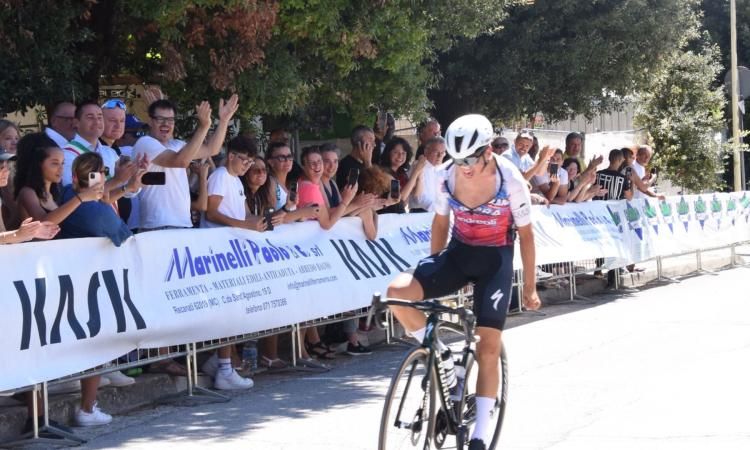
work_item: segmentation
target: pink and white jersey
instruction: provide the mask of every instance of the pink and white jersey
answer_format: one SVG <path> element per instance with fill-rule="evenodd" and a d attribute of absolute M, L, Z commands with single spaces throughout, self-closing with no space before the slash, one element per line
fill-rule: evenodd
<path fill-rule="evenodd" d="M 452 193 L 455 192 L 455 165 L 449 162 L 438 178 L 439 185 L 435 208 L 436 214 L 447 215 L 453 210 L 454 217 L 452 237 L 467 245 L 495 247 L 513 245 L 513 228 L 530 224 L 530 196 L 525 179 L 509 159 L 493 155 L 497 165 L 496 184 L 496 194 L 494 198 L 485 203 L 474 208 L 469 208 L 456 199 Z"/>

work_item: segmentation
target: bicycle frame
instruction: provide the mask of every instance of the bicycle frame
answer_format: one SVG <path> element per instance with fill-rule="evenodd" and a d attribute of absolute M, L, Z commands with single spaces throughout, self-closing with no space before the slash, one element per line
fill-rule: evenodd
<path fill-rule="evenodd" d="M 448 328 L 455 332 L 463 332 L 465 343 L 462 352 L 461 364 L 466 367 L 469 353 L 476 359 L 475 351 L 470 347 L 474 340 L 474 332 L 475 318 L 472 311 L 463 307 L 453 308 L 431 301 L 422 301 L 412 302 L 400 300 L 391 300 L 381 301 L 379 295 L 374 295 L 373 300 L 373 309 L 377 310 L 389 306 L 400 306 L 411 307 L 423 311 L 429 312 L 425 332 L 425 336 L 420 346 L 428 350 L 429 355 L 427 365 L 430 369 L 425 375 L 421 383 L 423 390 L 428 386 L 429 378 L 434 372 L 436 383 L 436 390 L 439 394 L 440 403 L 448 418 L 449 426 L 452 433 L 456 433 L 460 425 L 458 413 L 450 396 L 450 389 L 445 382 L 445 372 L 441 363 L 438 349 L 436 344 L 440 329 L 444 327 Z M 452 323 L 440 319 L 440 313 L 456 315 L 461 319 L 462 329 Z M 397 417 L 400 417 L 403 404 L 399 404 Z M 460 401 L 463 400 L 464 390 L 462 388 Z M 371 318 L 371 314 L 368 318 L 368 325 Z"/>

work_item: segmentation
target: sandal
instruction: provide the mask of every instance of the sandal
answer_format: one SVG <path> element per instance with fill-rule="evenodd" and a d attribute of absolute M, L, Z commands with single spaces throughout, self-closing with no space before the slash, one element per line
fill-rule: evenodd
<path fill-rule="evenodd" d="M 280 359 L 276 358 L 272 359 L 265 356 L 261 354 L 261 359 L 260 366 L 265 368 L 270 371 L 276 370 L 280 370 L 285 369 L 289 367 L 288 363 Z"/>
<path fill-rule="evenodd" d="M 305 346 L 307 353 L 319 359 L 327 360 L 331 360 L 335 359 L 334 352 L 329 349 L 322 341 L 318 341 L 318 342 L 314 344 L 310 344 L 305 341 Z"/>

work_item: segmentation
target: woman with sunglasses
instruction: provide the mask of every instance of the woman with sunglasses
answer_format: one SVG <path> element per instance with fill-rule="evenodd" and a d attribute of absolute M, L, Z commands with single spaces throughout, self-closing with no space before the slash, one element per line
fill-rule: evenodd
<path fill-rule="evenodd" d="M 298 199 L 291 195 L 287 185 L 294 181 L 288 179 L 289 174 L 292 170 L 294 158 L 288 144 L 281 142 L 273 142 L 269 145 L 266 155 L 267 164 L 270 169 L 269 176 L 271 182 L 270 187 L 270 192 L 273 199 L 273 205 L 276 210 L 281 210 L 287 213 L 284 217 L 284 223 L 288 223 L 300 220 L 316 219 L 320 209 L 312 206 L 307 206 L 303 208 L 297 208 Z"/>
<path fill-rule="evenodd" d="M 33 133 L 25 136 L 18 142 L 18 150 L 16 172 L 14 180 L 15 193 L 22 220 L 30 217 L 34 220 L 51 222 L 55 224 L 59 224 L 84 202 L 96 201 L 101 199 L 104 193 L 104 183 L 83 189 L 75 196 L 66 201 L 58 203 L 60 199 L 62 175 L 64 168 L 64 157 L 63 152 L 52 139 L 43 133 Z"/>
<path fill-rule="evenodd" d="M 446 131 L 447 152 L 453 160 L 438 177 L 439 184 L 431 235 L 431 256 L 420 261 L 413 273 L 405 272 L 396 277 L 388 287 L 387 297 L 414 300 L 441 297 L 455 292 L 474 280 L 474 311 L 477 321 L 476 333 L 480 338 L 477 347 L 478 377 L 476 389 L 476 421 L 469 445 L 469 450 L 485 450 L 491 441 L 490 417 L 496 407 L 499 384 L 498 362 L 501 350 L 501 336 L 511 295 L 515 233 L 519 233 L 524 272 L 523 303 L 529 309 L 538 309 L 541 304 L 536 292 L 534 240 L 530 215 L 530 195 L 524 178 L 512 162 L 493 153 L 490 145 L 493 134 L 492 124 L 484 116 L 472 114 L 458 118 Z M 394 314 L 409 333 L 420 341 L 424 338 L 426 322 L 425 315 L 415 309 L 393 307 Z M 438 340 L 446 367 L 453 367 L 453 358 L 448 348 Z M 451 239 L 448 243 L 451 213 L 453 217 Z"/>

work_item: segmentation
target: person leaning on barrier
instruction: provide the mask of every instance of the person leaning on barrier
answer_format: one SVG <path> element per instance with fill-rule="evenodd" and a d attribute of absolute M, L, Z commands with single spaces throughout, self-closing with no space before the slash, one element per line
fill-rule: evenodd
<path fill-rule="evenodd" d="M 386 146 L 380 161 L 380 167 L 393 178 L 398 180 L 400 188 L 400 198 L 403 200 L 398 203 L 387 207 L 379 211 L 379 213 L 405 213 L 405 204 L 404 200 L 409 198 L 427 162 L 425 157 L 421 156 L 415 163 L 410 178 L 409 169 L 412 158 L 412 149 L 410 144 L 405 139 L 398 137 L 393 137 Z"/>
<path fill-rule="evenodd" d="M 133 234 L 106 199 L 83 203 L 60 223 L 61 230 L 59 238 L 107 237 L 118 247 Z M 91 174 L 100 174 L 100 184 L 103 184 L 105 168 L 102 158 L 98 153 L 83 153 L 75 159 L 72 166 L 73 180 L 72 184 L 64 187 L 61 194 L 61 202 L 77 199 L 84 190 L 94 187 L 91 183 Z M 125 190 L 134 193 L 141 187 L 141 178 L 146 171 L 148 161 L 143 157 L 138 162 L 138 170 L 125 186 Z"/>
<path fill-rule="evenodd" d="M 0 244 L 13 244 L 30 241 L 34 239 L 45 240 L 51 239 L 58 233 L 59 229 L 58 225 L 47 221 L 35 221 L 30 217 L 23 221 L 18 229 L 12 230 L 6 230 L 2 217 L 0 215 Z M 10 172 L 9 161 L 15 159 L 15 155 L 8 152 L 4 149 L 0 147 L 0 188 L 7 186 L 9 181 Z M 0 205 L 2 201 L 0 198 Z"/>
<path fill-rule="evenodd" d="M 293 164 L 293 156 L 290 148 L 288 144 L 280 142 L 271 142 L 266 152 L 266 166 L 271 170 L 267 173 L 270 183 L 270 194 L 273 200 L 273 206 L 276 211 L 282 211 L 286 213 L 284 217 L 284 223 L 289 223 L 300 220 L 307 220 L 316 218 L 320 209 L 311 206 L 301 207 L 297 208 L 298 202 L 298 198 L 292 198 L 288 185 L 297 181 L 297 179 L 290 180 L 289 177 Z"/>
<path fill-rule="evenodd" d="M 303 177 L 298 182 L 299 208 L 312 207 L 319 209 L 316 219 L 323 230 L 329 230 L 346 212 L 347 208 L 352 201 L 357 191 L 358 184 L 346 185 L 341 190 L 341 198 L 338 206 L 329 208 L 324 195 L 321 180 L 323 172 L 323 161 L 318 145 L 304 148 L 301 155 L 303 171 Z"/>
<path fill-rule="evenodd" d="M 320 150 L 323 162 L 323 170 L 321 178 L 321 182 L 327 205 L 330 208 L 335 208 L 341 204 L 341 192 L 335 181 L 339 165 L 340 150 L 335 144 L 327 143 L 320 146 Z M 347 208 L 345 215 L 357 215 L 363 207 L 373 207 L 376 199 L 374 195 L 359 193 L 354 198 Z"/>
<path fill-rule="evenodd" d="M 581 172 L 578 160 L 574 158 L 568 158 L 563 161 L 562 166 L 568 174 L 568 187 L 567 202 L 575 203 L 589 201 L 595 196 L 600 194 L 601 188 L 595 182 L 596 176 L 596 172 L 592 171 Z"/>
<path fill-rule="evenodd" d="M 357 125 L 352 130 L 350 139 L 352 147 L 351 153 L 342 159 L 339 164 L 339 168 L 336 177 L 336 182 L 339 189 L 343 191 L 344 187 L 349 183 L 349 175 L 352 170 L 356 170 L 361 175 L 365 169 L 372 165 L 372 155 L 375 143 L 375 136 L 372 129 L 364 125 Z"/>
<path fill-rule="evenodd" d="M 446 151 L 446 146 L 445 141 L 441 136 L 436 136 L 429 139 L 425 144 L 424 156 L 425 160 L 424 166 L 420 169 L 420 160 L 416 163 L 409 173 L 409 178 L 416 178 L 414 187 L 408 201 L 410 212 L 429 212 L 433 211 L 439 188 L 438 183 L 438 176 Z"/>
<path fill-rule="evenodd" d="M 510 150 L 502 153 L 502 156 L 509 159 L 519 170 L 526 180 L 530 180 L 532 176 L 542 174 L 546 167 L 555 148 L 546 145 L 540 152 L 538 158 L 535 162 L 527 153 L 533 144 L 534 136 L 529 130 L 522 130 L 516 137 L 513 145 Z"/>
<path fill-rule="evenodd" d="M 550 158 L 543 172 L 539 175 L 533 175 L 530 181 L 532 185 L 532 192 L 541 194 L 552 204 L 557 204 L 561 205 L 566 203 L 568 192 L 568 172 L 562 167 L 563 161 L 563 151 L 557 148 Z M 558 168 L 552 173 L 550 168 L 554 164 Z"/>
<path fill-rule="evenodd" d="M 13 193 L 12 177 L 6 185 L 0 188 L 0 200 L 3 204 L 1 209 L 2 215 L 1 220 L 4 220 L 8 227 L 17 228 L 20 226 L 20 217 L 16 214 L 11 213 L 18 210 L 15 206 L 15 199 Z M 13 155 L 17 154 L 17 145 L 20 135 L 20 130 L 16 124 L 8 120 L 0 119 L 0 148 L 4 149 L 8 154 Z M 14 167 L 10 166 L 9 171 L 14 173 Z"/>

